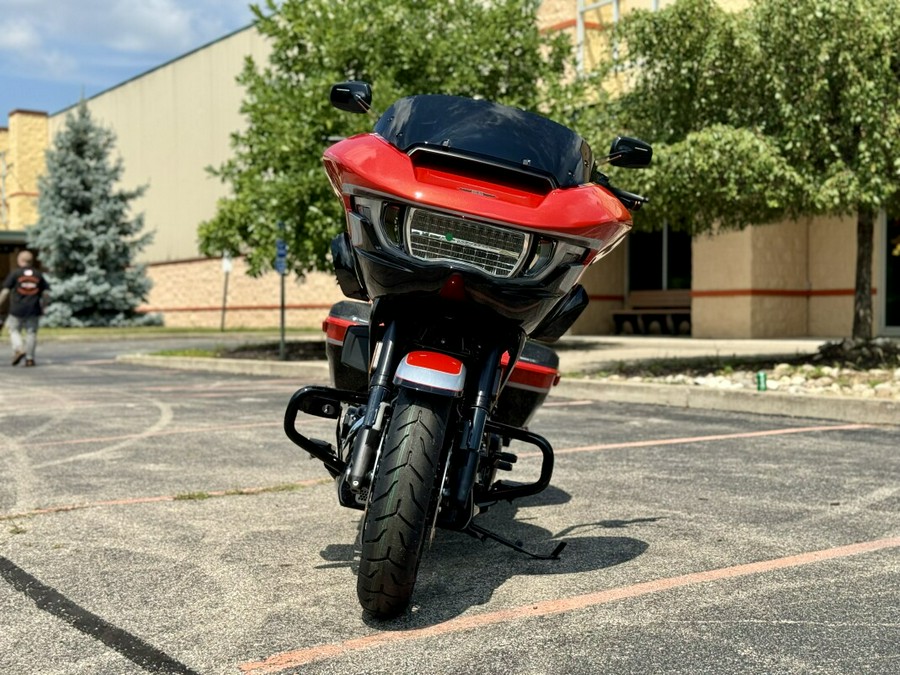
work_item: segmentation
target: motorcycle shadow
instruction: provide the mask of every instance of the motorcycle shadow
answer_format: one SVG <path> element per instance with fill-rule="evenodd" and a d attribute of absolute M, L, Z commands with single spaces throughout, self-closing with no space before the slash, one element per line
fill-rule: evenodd
<path fill-rule="evenodd" d="M 633 560 L 646 551 L 649 545 L 641 540 L 625 536 L 602 536 L 586 534 L 598 530 L 627 528 L 630 524 L 655 521 L 659 518 L 641 518 L 629 520 L 607 520 L 570 526 L 555 534 L 535 524 L 523 509 L 564 503 L 570 500 L 568 493 L 551 486 L 541 494 L 512 503 L 495 504 L 487 513 L 476 517 L 477 524 L 536 553 L 548 554 L 563 540 L 567 545 L 557 560 L 536 560 L 491 540 L 481 542 L 466 533 L 439 530 L 422 559 L 411 607 L 401 617 L 388 621 L 376 620 L 363 613 L 363 622 L 382 630 L 407 630 L 437 624 L 459 616 L 471 607 L 487 604 L 496 590 L 512 577 L 524 575 L 549 575 L 583 573 L 607 568 Z M 321 567 L 348 566 L 355 575 L 358 552 L 353 545 L 328 545 L 321 553 L 323 559 L 334 562 Z"/>

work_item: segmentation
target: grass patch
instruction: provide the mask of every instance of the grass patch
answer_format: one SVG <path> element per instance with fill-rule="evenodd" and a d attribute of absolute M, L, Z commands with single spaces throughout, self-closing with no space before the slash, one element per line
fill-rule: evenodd
<path fill-rule="evenodd" d="M 42 326 L 40 330 L 40 339 L 61 340 L 123 340 L 165 337 L 207 336 L 228 334 L 229 335 L 276 335 L 280 332 L 277 326 L 266 328 L 242 328 L 228 329 L 224 332 L 217 328 L 197 328 L 154 326 L 134 327 L 71 327 L 67 328 L 47 327 Z M 321 334 L 321 328 L 287 328 L 285 334 L 298 335 Z"/>
<path fill-rule="evenodd" d="M 203 500 L 211 498 L 212 496 L 210 493 L 202 491 L 196 491 L 198 492 L 182 493 L 184 494 L 175 495 L 173 499 L 177 501 L 184 500 Z"/>
<path fill-rule="evenodd" d="M 221 357 L 226 350 L 221 347 L 208 349 L 198 348 L 170 349 L 160 350 L 150 354 L 156 356 L 206 358 L 216 358 Z"/>
<path fill-rule="evenodd" d="M 289 483 L 263 487 L 251 488 L 239 488 L 213 492 L 201 491 L 180 494 L 173 497 L 174 500 L 204 500 L 212 498 L 239 496 L 249 496 L 274 493 L 292 492 L 306 489 L 312 486 L 331 483 L 332 479 L 324 478 L 310 483 Z"/>
<path fill-rule="evenodd" d="M 219 356 L 229 358 L 261 360 L 279 360 L 281 355 L 281 345 L 280 341 L 252 344 L 245 344 L 229 348 L 222 351 Z M 306 340 L 284 341 L 285 361 L 301 361 L 326 360 L 326 350 L 325 339 L 319 340 Z"/>
<path fill-rule="evenodd" d="M 306 485 L 293 483 L 257 488 L 251 488 L 227 490 L 223 494 L 223 496 L 246 496 L 262 494 L 288 492 L 298 491 L 312 486 Z M 331 479 L 323 479 L 317 484 L 331 482 Z"/>

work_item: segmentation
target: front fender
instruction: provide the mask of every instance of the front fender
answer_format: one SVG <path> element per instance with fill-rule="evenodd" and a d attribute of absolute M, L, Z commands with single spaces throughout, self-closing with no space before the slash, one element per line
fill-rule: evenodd
<path fill-rule="evenodd" d="M 465 387 L 466 373 L 465 365 L 461 361 L 445 354 L 437 352 L 420 350 L 411 352 L 403 357 L 395 373 L 393 381 L 395 385 L 404 388 L 450 397 L 458 397 L 462 395 Z"/>

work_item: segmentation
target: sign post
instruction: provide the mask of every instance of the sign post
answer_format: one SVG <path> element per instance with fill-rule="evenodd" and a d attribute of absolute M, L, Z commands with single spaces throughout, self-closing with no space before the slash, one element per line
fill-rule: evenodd
<path fill-rule="evenodd" d="M 229 276 L 232 269 L 232 259 L 228 253 L 224 253 L 222 257 L 222 268 L 224 275 L 224 284 L 222 304 L 220 326 L 220 332 L 224 332 L 225 326 L 225 322 Z"/>
<path fill-rule="evenodd" d="M 275 268 L 280 276 L 280 334 L 279 357 L 281 361 L 286 360 L 285 327 L 285 287 L 286 265 L 287 247 L 283 237 L 285 227 L 283 221 L 278 221 L 279 238 L 276 241 L 276 251 Z"/>

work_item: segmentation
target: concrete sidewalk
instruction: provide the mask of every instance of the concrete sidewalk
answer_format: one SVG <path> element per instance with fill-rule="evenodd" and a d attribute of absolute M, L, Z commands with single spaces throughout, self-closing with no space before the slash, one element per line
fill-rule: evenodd
<path fill-rule="evenodd" d="M 613 382 L 579 376 L 623 363 L 655 359 L 740 358 L 758 357 L 785 358 L 814 353 L 825 340 L 810 339 L 737 340 L 618 336 L 563 337 L 555 346 L 560 357 L 560 370 L 565 376 L 550 395 L 594 400 L 650 404 L 846 421 L 864 424 L 900 424 L 900 401 L 832 396 L 710 389 L 693 385 Z M 157 356 L 133 354 L 118 356 L 118 362 L 159 367 L 270 376 L 294 378 L 298 383 L 328 383 L 328 367 L 325 361 L 290 362 Z M 308 339 L 322 339 L 312 334 Z"/>

